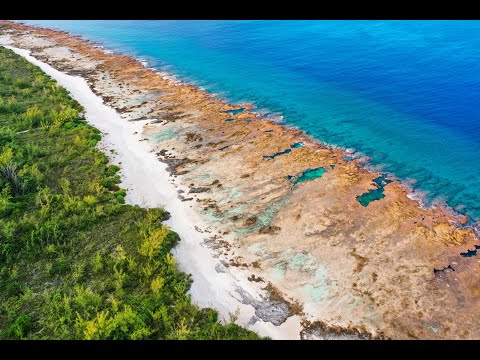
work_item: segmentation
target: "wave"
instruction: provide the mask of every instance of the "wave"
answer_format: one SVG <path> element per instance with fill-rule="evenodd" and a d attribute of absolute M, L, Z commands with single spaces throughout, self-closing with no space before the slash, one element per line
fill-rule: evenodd
<path fill-rule="evenodd" d="M 397 179 L 401 185 L 408 189 L 408 195 L 411 199 L 419 202 L 420 206 L 434 206 L 447 202 L 446 198 L 439 195 L 432 197 L 431 192 L 424 190 L 420 190 L 419 181 L 412 178 L 398 179 L 395 175 L 395 171 L 385 171 L 392 168 L 391 164 L 378 163 L 368 155 L 357 149 L 329 143 L 325 142 L 299 127 L 289 124 L 285 120 L 285 115 L 280 112 L 271 110 L 267 108 L 259 108 L 254 101 L 232 102 L 226 92 L 211 91 L 215 84 L 206 85 L 202 82 L 193 80 L 186 76 L 181 76 L 175 73 L 175 66 L 171 64 L 162 64 L 162 66 L 156 66 L 144 56 L 139 56 L 126 49 L 120 49 L 107 46 L 103 43 L 93 43 L 87 39 L 82 35 L 75 35 L 90 42 L 94 46 L 101 49 L 109 54 L 120 54 L 130 56 L 139 62 L 143 67 L 151 69 L 160 75 L 164 79 L 170 81 L 175 85 L 186 84 L 190 84 L 196 86 L 199 90 L 207 93 L 213 98 L 221 99 L 224 102 L 233 105 L 241 105 L 248 104 L 251 109 L 250 111 L 259 119 L 280 123 L 288 128 L 299 130 L 313 142 L 319 143 L 330 148 L 341 150 L 344 154 L 346 160 L 356 161 L 361 166 L 369 171 L 386 174 L 390 177 Z M 455 204 L 455 211 L 463 213 L 467 210 L 465 205 Z"/>

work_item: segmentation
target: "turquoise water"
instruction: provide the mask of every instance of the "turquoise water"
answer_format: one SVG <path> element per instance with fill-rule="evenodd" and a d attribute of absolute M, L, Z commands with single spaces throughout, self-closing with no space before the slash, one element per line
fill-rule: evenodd
<path fill-rule="evenodd" d="M 106 47 L 147 59 L 151 65 L 171 72 L 235 103 L 249 102 L 268 116 L 282 115 L 285 122 L 298 127 L 322 141 L 355 149 L 371 157 L 373 166 L 382 166 L 383 170 L 411 182 L 415 188 L 427 193 L 430 199 L 445 199 L 452 207 L 480 219 L 479 171 L 480 129 L 480 22 L 476 21 L 30 21 L 36 24 L 59 28 L 83 35 L 92 40 L 104 42 Z"/>
<path fill-rule="evenodd" d="M 365 207 L 369 205 L 372 201 L 379 200 L 385 197 L 384 192 L 384 186 L 393 181 L 386 179 L 382 176 L 379 177 L 373 180 L 375 184 L 376 188 L 369 191 L 359 196 L 357 196 L 357 200 L 359 201 L 361 205 Z"/>
<path fill-rule="evenodd" d="M 309 169 L 305 171 L 295 180 L 294 184 L 297 184 L 302 182 L 307 181 L 313 180 L 320 177 L 325 173 L 325 169 L 322 167 L 319 168 Z"/>
<path fill-rule="evenodd" d="M 226 109 L 225 113 L 230 113 L 228 114 L 236 115 L 245 111 L 245 108 L 237 108 L 239 109 L 227 110 Z"/>
<path fill-rule="evenodd" d="M 160 131 L 162 132 L 155 133 L 151 135 L 150 136 L 150 141 L 151 141 L 156 144 L 157 144 L 165 140 L 171 139 L 176 137 L 176 135 L 174 132 L 170 131 Z"/>

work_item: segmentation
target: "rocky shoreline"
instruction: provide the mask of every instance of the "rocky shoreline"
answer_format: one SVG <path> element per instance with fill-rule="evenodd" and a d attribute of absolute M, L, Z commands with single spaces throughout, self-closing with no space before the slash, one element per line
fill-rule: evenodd
<path fill-rule="evenodd" d="M 258 116 L 249 103 L 236 107 L 206 93 L 195 86 L 177 82 L 144 66 L 131 57 L 106 52 L 93 43 L 64 32 L 42 29 L 9 22 L 0 22 L 0 38 L 9 39 L 13 46 L 30 50 L 35 57 L 66 73 L 84 77 L 93 91 L 129 121 L 149 120 L 143 131 L 143 139 L 149 142 L 159 161 L 166 163 L 180 198 L 208 222 L 215 233 L 205 244 L 216 254 L 225 268 L 235 267 L 244 272 L 250 281 L 262 285 L 271 298 L 261 303 L 238 290 L 241 301 L 254 307 L 256 316 L 277 325 L 293 315 L 301 317 L 305 324 L 302 338 L 326 338 L 330 336 L 368 338 L 480 338 L 480 328 L 476 319 L 480 315 L 478 261 L 474 256 L 464 256 L 479 243 L 472 228 L 463 227 L 468 220 L 445 206 L 425 208 L 409 197 L 409 189 L 394 179 L 380 183 L 381 173 L 366 170 L 361 159 L 350 159 L 347 151 L 317 142 L 301 131 Z M 373 200 L 362 205 L 357 198 L 370 193 Z"/>

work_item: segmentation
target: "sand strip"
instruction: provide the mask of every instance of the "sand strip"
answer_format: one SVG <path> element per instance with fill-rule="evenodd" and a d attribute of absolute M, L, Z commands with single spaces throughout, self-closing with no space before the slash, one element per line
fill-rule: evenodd
<path fill-rule="evenodd" d="M 172 216 L 166 223 L 182 238 L 174 253 L 181 269 L 192 274 L 194 281 L 190 291 L 194 302 L 203 307 L 211 307 L 217 309 L 222 317 L 228 320 L 230 315 L 239 310 L 238 324 L 246 326 L 255 313 L 254 307 L 240 302 L 240 297 L 236 289 L 240 288 L 258 300 L 266 293 L 256 284 L 249 282 L 244 275 L 232 268 L 219 272 L 215 269 L 221 264 L 203 244 L 206 236 L 211 236 L 213 232 L 207 235 L 198 232 L 195 227 L 208 228 L 189 205 L 178 198 L 177 190 L 169 179 L 169 174 L 166 170 L 166 164 L 158 161 L 147 141 L 142 141 L 142 128 L 149 121 L 140 121 L 130 122 L 123 118 L 112 108 L 104 104 L 101 98 L 93 93 L 84 78 L 65 74 L 31 56 L 28 50 L 6 46 L 41 69 L 69 91 L 72 97 L 84 106 L 86 120 L 104 133 L 100 146 L 114 163 L 121 163 L 122 186 L 128 189 L 126 199 L 128 203 L 148 207 L 164 206 Z M 269 336 L 275 339 L 299 339 L 301 328 L 299 316 L 292 316 L 279 326 L 257 319 L 254 325 L 247 326 L 263 336 Z"/>

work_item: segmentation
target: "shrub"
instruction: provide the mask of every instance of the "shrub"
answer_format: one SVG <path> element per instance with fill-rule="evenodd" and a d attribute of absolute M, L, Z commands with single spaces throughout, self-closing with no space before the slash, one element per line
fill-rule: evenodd
<path fill-rule="evenodd" d="M 121 181 L 120 177 L 117 174 L 116 176 L 103 179 L 102 181 L 102 185 L 106 188 L 110 190 L 115 191 L 119 190 L 119 187 L 117 186 Z"/>
<path fill-rule="evenodd" d="M 124 189 L 120 189 L 115 193 L 115 197 L 119 204 L 125 204 L 126 191 Z"/>
<path fill-rule="evenodd" d="M 30 165 L 26 164 L 23 169 L 18 172 L 19 177 L 22 179 L 21 185 L 22 193 L 36 191 L 44 178 L 44 175 L 40 171 L 37 164 Z"/>
<path fill-rule="evenodd" d="M 119 173 L 120 169 L 117 165 L 110 165 L 106 170 L 106 176 L 114 176 L 118 171 Z"/>
<path fill-rule="evenodd" d="M 30 316 L 29 316 L 25 314 L 21 314 L 13 323 L 8 330 L 9 336 L 20 339 L 25 337 L 27 333 L 31 330 L 32 322 Z"/>
<path fill-rule="evenodd" d="M 0 177 L 5 183 L 9 184 L 13 195 L 19 195 L 23 193 L 23 187 L 19 177 L 17 168 L 14 163 L 11 161 L 6 164 L 0 167 Z"/>
<path fill-rule="evenodd" d="M 100 132 L 78 119 L 79 104 L 69 97 L 67 92 L 35 67 L 9 50 L 0 47 L 0 221 L 0 339 L 97 339 L 256 338 L 255 334 L 235 325 L 222 325 L 217 320 L 218 314 L 213 310 L 201 310 L 191 302 L 187 292 L 191 283 L 190 276 L 177 270 L 171 250 L 179 236 L 160 223 L 170 216 L 164 209 L 143 209 L 138 206 L 122 205 L 127 192 L 117 186 L 121 181 L 116 164 L 107 167 L 109 159 L 94 146 L 101 138 Z M 40 128 L 18 134 L 19 129 L 34 126 L 39 122 Z"/>
<path fill-rule="evenodd" d="M 78 119 L 78 111 L 68 106 L 66 106 L 62 104 L 60 108 L 60 110 L 53 110 L 51 115 L 53 119 L 54 125 L 58 127 L 64 124 L 64 123 Z"/>
<path fill-rule="evenodd" d="M 34 106 L 29 107 L 26 112 L 22 115 L 24 121 L 28 124 L 29 124 L 29 128 L 34 128 L 38 127 L 43 120 L 44 118 L 42 111 L 39 109 L 37 105 L 32 105 Z"/>
<path fill-rule="evenodd" d="M 5 186 L 0 193 L 0 214 L 7 211 L 11 202 L 12 197 L 10 193 L 10 188 L 9 186 Z"/>
<path fill-rule="evenodd" d="M 6 144 L 10 143 L 14 140 L 15 136 L 13 129 L 7 128 L 7 129 L 0 131 L 0 148 L 4 147 Z M 1 109 L 1 104 L 0 107 Z M 1 101 L 1 97 L 0 99 Z"/>

